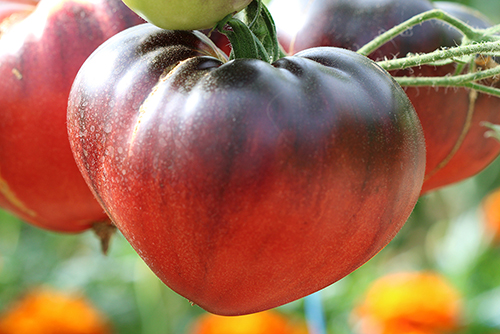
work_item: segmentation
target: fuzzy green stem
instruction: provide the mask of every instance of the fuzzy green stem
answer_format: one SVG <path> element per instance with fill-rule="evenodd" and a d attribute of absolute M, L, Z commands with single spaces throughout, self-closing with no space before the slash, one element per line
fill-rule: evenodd
<path fill-rule="evenodd" d="M 500 66 L 491 69 L 459 75 L 453 76 L 431 77 L 395 77 L 395 78 L 401 86 L 461 86 L 467 83 L 481 80 L 497 76 L 500 76 Z"/>
<path fill-rule="evenodd" d="M 245 8 L 245 12 L 247 21 L 248 28 L 252 30 L 256 25 L 259 20 L 261 11 L 262 9 L 262 1 L 260 0 L 254 0 Z M 249 24 L 248 22 L 250 16 L 253 16 L 252 20 Z"/>
<path fill-rule="evenodd" d="M 430 53 L 419 55 L 413 55 L 403 58 L 397 58 L 395 59 L 377 62 L 378 65 L 388 71 L 399 69 L 402 69 L 419 66 L 432 63 L 441 60 L 456 58 L 469 55 L 473 55 L 481 53 L 500 52 L 500 42 L 482 42 L 484 43 L 466 45 L 447 49 L 439 50 Z"/>
<path fill-rule="evenodd" d="M 469 82 L 470 83 L 465 83 L 461 86 L 476 90 L 476 91 L 490 95 L 498 97 L 500 97 L 500 89 L 494 87 L 482 85 L 480 84 Z"/>
<path fill-rule="evenodd" d="M 245 23 L 233 17 L 228 17 L 228 18 L 220 22 L 217 27 L 218 31 L 226 35 L 228 38 L 232 46 L 231 59 L 237 59 L 244 58 L 259 59 L 267 62 L 271 61 L 269 55 L 260 41 L 252 32 Z M 226 29 L 226 25 L 230 27 L 230 29 Z"/>
<path fill-rule="evenodd" d="M 280 46 L 278 41 L 276 27 L 273 19 L 267 8 L 262 2 L 261 0 L 254 0 L 245 10 L 246 21 L 250 29 L 265 48 L 270 57 L 270 61 L 271 63 L 282 57 Z"/>
<path fill-rule="evenodd" d="M 443 65 L 455 62 L 459 63 L 455 75 L 442 77 L 395 77 L 396 81 L 402 86 L 462 87 L 466 87 L 484 93 L 500 97 L 500 89 L 479 84 L 476 82 L 491 77 L 500 76 L 500 67 L 490 69 L 478 72 L 473 72 L 466 74 L 460 74 L 468 62 L 473 62 L 474 56 L 478 54 L 489 54 L 494 55 L 500 53 L 500 38 L 492 34 L 500 30 L 500 26 L 487 29 L 475 29 L 440 10 L 432 10 L 413 17 L 376 38 L 360 49 L 358 53 L 368 55 L 384 44 L 411 27 L 431 19 L 439 19 L 458 29 L 464 36 L 464 42 L 462 46 L 447 48 L 424 54 L 410 55 L 406 57 L 382 61 L 376 63 L 388 71 L 426 65 Z"/>
<path fill-rule="evenodd" d="M 484 30 L 484 32 L 487 34 L 491 34 L 489 35 L 495 34 L 500 32 L 500 24 L 493 26 Z"/>
<path fill-rule="evenodd" d="M 275 24 L 271 14 L 261 0 L 254 0 L 244 11 L 246 18 L 246 23 L 230 15 L 223 19 L 217 26 L 218 31 L 227 36 L 232 46 L 231 59 L 245 58 L 260 59 L 264 61 L 272 63 L 285 55 L 279 44 Z M 227 26 L 231 27 L 228 30 Z"/>
<path fill-rule="evenodd" d="M 438 19 L 447 23 L 459 30 L 469 40 L 477 42 L 489 42 L 498 40 L 499 38 L 486 33 L 481 29 L 475 29 L 462 21 L 455 18 L 438 9 L 434 9 L 415 16 L 380 35 L 362 47 L 357 52 L 363 55 L 367 56 L 379 48 L 383 45 L 410 28 L 432 19 Z"/>
<path fill-rule="evenodd" d="M 272 55 L 271 63 L 281 58 L 280 50 L 281 50 L 278 40 L 276 27 L 273 19 L 269 11 L 266 6 L 262 5 L 261 11 L 261 15 L 268 31 L 270 35 L 269 37 L 270 41 L 269 46 L 269 50 L 272 50 L 272 52 L 268 52 Z"/>
<path fill-rule="evenodd" d="M 457 76 L 447 77 L 393 77 L 401 86 L 410 86 L 417 87 L 421 86 L 442 87 L 464 87 L 476 90 L 476 91 L 490 95 L 500 97 L 500 89 L 473 82 L 471 82 L 495 76 L 491 74 L 494 73 L 500 75 L 500 67 L 494 69 L 466 74 Z"/>

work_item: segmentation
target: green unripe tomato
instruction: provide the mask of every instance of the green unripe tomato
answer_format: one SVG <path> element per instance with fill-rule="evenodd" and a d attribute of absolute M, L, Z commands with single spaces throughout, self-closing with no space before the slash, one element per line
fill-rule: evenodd
<path fill-rule="evenodd" d="M 123 0 L 124 3 L 144 19 L 160 28 L 172 30 L 192 30 L 212 28 L 227 15 L 244 9 L 253 0 Z"/>

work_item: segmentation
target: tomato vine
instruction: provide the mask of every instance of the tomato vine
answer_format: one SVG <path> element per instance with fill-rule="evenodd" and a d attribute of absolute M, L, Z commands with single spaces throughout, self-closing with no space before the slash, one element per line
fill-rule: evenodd
<path fill-rule="evenodd" d="M 227 36 L 232 46 L 232 50 L 231 59 L 244 58 L 249 58 L 260 59 L 267 62 L 272 63 L 285 55 L 279 45 L 275 25 L 271 15 L 266 7 L 260 0 L 255 0 L 244 10 L 246 23 L 232 15 L 226 16 L 216 27 L 217 30 Z"/>
<path fill-rule="evenodd" d="M 485 29 L 477 29 L 439 9 L 434 9 L 415 16 L 380 35 L 362 47 L 357 52 L 366 56 L 409 29 L 428 20 L 439 20 L 453 27 L 462 33 L 464 37 L 461 45 L 450 48 L 445 48 L 424 54 L 411 54 L 401 58 L 389 59 L 376 62 L 379 66 L 388 71 L 428 65 L 438 66 L 453 63 L 458 63 L 456 74 L 452 76 L 436 77 L 414 77 L 408 76 L 394 77 L 401 86 L 463 87 L 469 88 L 483 93 L 500 97 L 500 89 L 479 83 L 479 81 L 500 76 L 500 66 L 468 73 L 462 73 L 465 64 L 472 63 L 477 55 L 493 55 L 500 54 L 500 36 L 496 35 L 500 30 L 500 25 Z M 216 29 L 227 36 L 232 45 L 231 59 L 240 58 L 256 58 L 271 63 L 287 55 L 279 46 L 275 25 L 271 15 L 261 0 L 254 0 L 244 11 L 243 20 L 230 15 L 220 22 Z"/>
<path fill-rule="evenodd" d="M 500 40 L 500 36 L 495 36 L 491 33 L 485 33 L 486 29 L 476 29 L 456 18 L 439 9 L 433 9 L 415 16 L 385 32 L 374 39 L 362 47 L 357 52 L 363 55 L 367 56 L 381 46 L 412 27 L 421 24 L 426 21 L 433 19 L 438 19 L 454 27 L 462 33 L 466 38 L 464 44 L 471 42 L 481 43 L 479 42 L 492 42 Z"/>
<path fill-rule="evenodd" d="M 432 19 L 438 19 L 452 26 L 462 33 L 464 37 L 461 45 L 456 47 L 437 50 L 429 53 L 417 55 L 409 55 L 402 58 L 380 61 L 376 64 L 388 71 L 426 65 L 440 66 L 455 62 L 460 64 L 454 76 L 436 77 L 413 77 L 407 76 L 395 77 L 396 81 L 402 86 L 462 87 L 466 87 L 484 93 L 500 97 L 500 89 L 476 83 L 479 81 L 500 75 L 500 66 L 478 72 L 460 74 L 464 63 L 472 63 L 477 54 L 488 55 L 494 55 L 500 52 L 500 36 L 494 35 L 500 30 L 500 26 L 496 26 L 486 29 L 476 29 L 462 21 L 453 17 L 438 9 L 434 9 L 415 16 L 391 29 L 377 37 L 356 52 L 366 56 L 410 28 Z"/>

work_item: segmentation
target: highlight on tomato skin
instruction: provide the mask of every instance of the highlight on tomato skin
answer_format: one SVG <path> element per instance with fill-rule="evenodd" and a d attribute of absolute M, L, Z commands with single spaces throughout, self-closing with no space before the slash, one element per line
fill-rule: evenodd
<path fill-rule="evenodd" d="M 0 112 L 0 207 L 29 223 L 45 229 L 61 232 L 80 232 L 90 228 L 97 222 L 110 221 L 84 181 L 74 161 L 67 136 L 66 121 L 67 102 L 71 85 L 78 70 L 88 56 L 105 40 L 123 29 L 145 22 L 118 0 L 100 0 L 94 1 L 76 0 L 0 1 L 0 16 L 4 17 L 1 23 L 0 44 Z"/>
<path fill-rule="evenodd" d="M 223 315 L 240 315 L 262 311 L 293 301 L 328 286 L 351 272 L 370 259 L 392 239 L 408 218 L 419 196 L 425 168 L 425 152 L 422 129 L 410 101 L 393 78 L 367 58 L 344 49 L 320 48 L 307 50 L 296 56 L 283 58 L 272 64 L 255 59 L 237 59 L 231 62 L 201 33 L 162 30 L 148 23 L 127 30 L 109 39 L 82 66 L 72 88 L 68 110 L 68 133 L 76 161 L 87 182 L 120 231 L 158 277 L 173 290 L 211 313 Z"/>
<path fill-rule="evenodd" d="M 498 98 L 460 88 L 406 87 L 405 91 L 412 102 L 422 123 L 427 145 L 427 160 L 426 175 L 422 191 L 422 195 L 473 176 L 490 164 L 500 154 L 500 143 L 492 138 L 485 138 L 484 134 L 488 129 L 482 125 L 485 121 L 494 124 L 500 123 L 500 113 L 497 112 Z M 427 0 L 406 1 L 364 0 L 293 0 L 275 0 L 268 6 L 275 19 L 279 38 L 284 48 L 292 54 L 307 48 L 321 46 L 333 46 L 357 50 L 382 32 L 387 30 L 419 13 L 436 8 L 440 8 L 478 28 L 485 28 L 491 25 L 484 16 L 466 6 L 437 1 L 432 3 Z M 440 48 L 455 46 L 461 42 L 461 35 L 455 30 L 442 23 L 431 21 L 415 27 L 380 48 L 370 55 L 371 59 L 379 60 L 405 56 L 409 53 L 419 53 L 430 52 Z M 393 76 L 440 76 L 453 75 L 457 67 L 452 64 L 445 66 L 427 66 L 391 72 Z M 285 15 L 284 8 L 292 8 Z"/>

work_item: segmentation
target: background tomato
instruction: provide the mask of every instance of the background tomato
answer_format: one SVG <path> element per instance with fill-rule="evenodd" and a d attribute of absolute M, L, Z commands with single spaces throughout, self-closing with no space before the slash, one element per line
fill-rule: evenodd
<path fill-rule="evenodd" d="M 164 29 L 181 30 L 207 29 L 213 27 L 227 15 L 238 12 L 246 7 L 252 0 L 123 0 L 129 7 L 149 22 L 158 26 Z"/>
<path fill-rule="evenodd" d="M 199 33 L 165 31 L 150 25 L 141 25 L 127 30 L 108 40 L 83 65 L 73 85 L 68 112 L 68 130 L 73 151 L 84 176 L 116 225 L 158 277 L 175 291 L 210 312 L 227 315 L 252 313 L 287 303 L 323 288 L 350 273 L 373 256 L 391 240 L 407 219 L 419 195 L 425 164 L 424 144 L 420 124 L 406 95 L 390 76 L 367 58 L 347 50 L 328 48 L 307 50 L 294 57 L 280 59 L 272 65 L 256 59 L 238 59 L 227 63 L 205 36 Z"/>
<path fill-rule="evenodd" d="M 500 114 L 497 110 L 498 98 L 472 92 L 466 89 L 422 87 L 416 88 L 409 87 L 405 89 L 416 110 L 423 125 L 427 148 L 427 158 L 426 175 L 422 191 L 424 193 L 462 180 L 476 174 L 490 164 L 500 152 L 500 145 L 494 138 L 485 138 L 486 129 L 481 122 L 500 123 Z M 287 0 L 276 0 L 271 3 L 270 9 L 275 18 L 281 43 L 291 53 L 316 46 L 335 46 L 356 50 L 381 33 L 419 13 L 435 8 L 433 4 L 425 0 L 412 1 L 358 0 L 354 1 L 338 0 L 315 1 L 297 0 L 291 3 Z M 386 58 L 402 57 L 410 53 L 418 53 L 429 52 L 445 46 L 455 46 L 461 42 L 461 37 L 455 30 L 434 20 L 415 27 L 375 51 L 370 57 L 379 60 Z M 436 5 L 477 27 L 488 27 L 486 19 L 467 7 L 436 2 Z M 439 76 L 452 75 L 455 71 L 454 65 L 436 67 L 432 66 L 423 66 L 408 70 L 391 72 L 397 76 L 405 75 L 418 76 Z M 292 7 L 293 11 L 283 10 Z"/>
<path fill-rule="evenodd" d="M 66 232 L 78 232 L 91 227 L 93 223 L 108 220 L 106 215 L 86 185 L 74 161 L 67 137 L 66 122 L 67 101 L 71 85 L 82 63 L 98 45 L 119 31 L 144 21 L 118 0 L 81 1 L 65 0 L 58 1 L 42 0 L 25 19 L 17 20 L 11 15 L 2 22 L 2 33 L 0 37 L 0 141 L 0 206 L 34 225 L 52 230 Z M 0 10 L 8 3 L 4 2 L 0 4 Z"/>

